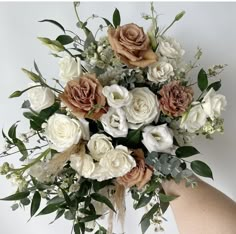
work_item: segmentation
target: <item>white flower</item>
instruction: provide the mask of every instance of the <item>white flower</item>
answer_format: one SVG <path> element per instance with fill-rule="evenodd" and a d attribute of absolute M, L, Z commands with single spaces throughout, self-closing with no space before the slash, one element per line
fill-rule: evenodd
<path fill-rule="evenodd" d="M 127 147 L 126 147 L 119 145 L 116 148 L 110 151 L 100 160 L 99 165 L 107 172 L 107 176 L 111 178 L 116 177 L 122 176 L 129 172 L 132 168 L 136 166 L 136 163 L 134 159 L 130 154 Z"/>
<path fill-rule="evenodd" d="M 126 116 L 125 112 L 121 109 L 120 108 L 116 109 L 112 108 L 109 108 L 109 111 L 105 114 L 102 115 L 101 119 L 100 119 L 104 129 L 108 134 L 114 137 L 126 137 L 128 133 L 128 125 L 126 120 Z"/>
<path fill-rule="evenodd" d="M 143 87 L 144 88 L 136 88 L 131 91 L 133 97 L 132 101 L 130 105 L 124 108 L 128 122 L 130 123 L 129 126 L 132 129 L 136 129 L 143 125 L 148 124 L 156 120 L 159 115 L 159 104 L 156 95 L 147 88 Z"/>
<path fill-rule="evenodd" d="M 186 130 L 191 133 L 193 133 L 195 132 L 205 125 L 207 118 L 207 117 L 200 103 L 195 102 L 196 105 L 191 108 L 189 112 L 185 113 L 182 117 L 180 125 L 181 128 Z"/>
<path fill-rule="evenodd" d="M 224 95 L 220 94 L 216 94 L 215 90 L 212 87 L 208 92 L 203 99 L 202 104 L 202 106 L 205 112 L 212 120 L 216 117 L 220 117 L 222 109 L 223 110 L 224 110 L 227 104 L 226 98 Z"/>
<path fill-rule="evenodd" d="M 185 52 L 181 47 L 180 43 L 179 43 L 173 38 L 172 38 L 169 37 L 164 39 L 159 42 L 158 50 L 161 54 L 162 56 L 166 56 L 168 58 L 175 59 L 179 58 L 183 56 Z"/>
<path fill-rule="evenodd" d="M 149 66 L 149 69 L 147 75 L 148 80 L 149 80 L 155 83 L 163 82 L 168 80 L 173 76 L 174 76 L 173 68 L 171 64 L 167 62 L 163 61 L 158 61 L 158 62 L 154 64 Z"/>
<path fill-rule="evenodd" d="M 36 87 L 28 90 L 28 97 L 31 107 L 34 111 L 39 112 L 42 110 L 47 108 L 54 104 L 55 100 L 55 97 L 53 93 L 49 88 L 45 87 Z M 35 84 L 36 83 L 32 84 L 31 82 L 30 86 L 34 86 Z"/>
<path fill-rule="evenodd" d="M 153 126 L 148 126 L 143 129 L 143 135 L 142 133 L 143 138 L 142 142 L 148 150 L 150 152 L 154 152 L 152 151 L 159 152 L 170 152 L 171 149 L 173 145 L 173 135 L 172 131 L 168 128 L 166 124 L 161 124 L 163 125 Z"/>
<path fill-rule="evenodd" d="M 105 86 L 102 91 L 103 95 L 107 98 L 108 105 L 115 108 L 118 108 L 129 105 L 131 102 L 132 98 L 132 94 L 124 87 L 120 86 L 116 84 L 114 84 L 110 86 Z"/>
<path fill-rule="evenodd" d="M 99 182 L 110 179 L 111 178 L 113 177 L 109 174 L 108 173 L 107 169 L 102 167 L 99 163 L 95 163 L 95 168 L 93 172 L 90 177 L 90 179 L 93 179 L 99 181 Z"/>
<path fill-rule="evenodd" d="M 81 121 L 73 119 L 65 115 L 61 114 L 53 114 L 49 119 L 45 128 L 45 134 L 48 139 L 51 143 L 51 147 L 59 152 L 61 152 L 67 149 L 73 145 L 73 144 L 77 144 L 82 137 L 88 134 L 88 124 L 84 124 L 88 121 L 79 122 Z"/>
<path fill-rule="evenodd" d="M 60 70 L 59 75 L 61 79 L 65 82 L 67 82 L 73 79 L 78 79 L 81 74 L 81 67 L 80 60 L 77 56 L 77 62 L 75 59 L 68 55 L 67 55 L 60 59 L 59 64 Z"/>
<path fill-rule="evenodd" d="M 101 158 L 104 157 L 105 154 L 114 148 L 111 142 L 111 138 L 106 136 L 107 135 L 101 134 L 94 134 L 90 139 L 88 142 L 87 146 L 89 150 L 91 155 L 95 160 L 100 161 Z"/>
<path fill-rule="evenodd" d="M 70 158 L 71 163 L 70 166 L 80 175 L 86 178 L 90 178 L 90 177 L 94 171 L 95 167 L 95 162 L 94 164 L 93 159 L 91 155 L 87 154 L 72 154 Z"/>

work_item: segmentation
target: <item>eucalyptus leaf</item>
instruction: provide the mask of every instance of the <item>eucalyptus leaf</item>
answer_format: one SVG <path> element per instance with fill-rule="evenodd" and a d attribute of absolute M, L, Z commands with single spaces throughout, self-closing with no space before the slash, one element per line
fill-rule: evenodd
<path fill-rule="evenodd" d="M 177 196 L 172 195 L 168 195 L 160 193 L 159 192 L 159 197 L 160 201 L 166 203 L 164 202 L 169 202 L 174 200 L 175 199 L 179 197 Z"/>
<path fill-rule="evenodd" d="M 91 197 L 92 199 L 105 204 L 113 211 L 116 213 L 116 212 L 113 205 L 112 204 L 110 200 L 106 197 L 98 193 L 94 193 L 90 195 L 92 196 Z"/>
<path fill-rule="evenodd" d="M 84 217 L 79 219 L 79 222 L 86 223 L 84 222 L 89 222 L 97 219 L 101 217 L 103 215 L 98 215 L 94 214 L 96 215 L 92 215 Z"/>
<path fill-rule="evenodd" d="M 61 217 L 62 217 L 63 213 L 64 215 L 65 210 L 63 209 L 59 210 L 58 209 L 55 219 L 51 222 L 49 223 L 52 224 Z"/>
<path fill-rule="evenodd" d="M 192 170 L 197 174 L 204 177 L 208 177 L 213 179 L 213 175 L 211 170 L 209 166 L 205 163 L 201 161 L 197 160 L 193 161 L 192 161 L 190 165 Z"/>
<path fill-rule="evenodd" d="M 201 69 L 198 74 L 198 86 L 201 91 L 204 91 L 208 86 L 208 79 L 207 74 L 204 69 Z"/>
<path fill-rule="evenodd" d="M 87 37 L 84 43 L 84 50 L 86 50 L 91 44 L 92 43 L 96 43 L 95 39 L 91 31 L 87 36 Z"/>
<path fill-rule="evenodd" d="M 143 193 L 138 201 L 137 206 L 136 204 L 135 208 L 138 209 L 147 205 L 151 200 L 153 195 L 152 194 L 152 193 L 149 194 Z"/>
<path fill-rule="evenodd" d="M 54 212 L 59 209 L 58 205 L 52 204 L 50 204 L 48 205 L 40 211 L 37 215 L 38 216 L 42 215 L 46 215 Z"/>

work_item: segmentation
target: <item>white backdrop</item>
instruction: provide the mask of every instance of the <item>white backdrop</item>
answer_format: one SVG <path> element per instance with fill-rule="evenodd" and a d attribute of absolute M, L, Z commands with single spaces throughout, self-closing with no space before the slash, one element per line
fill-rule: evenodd
<path fill-rule="evenodd" d="M 207 162 L 213 170 L 215 180 L 209 182 L 232 198 L 236 201 L 235 170 L 236 160 L 234 147 L 236 143 L 235 136 L 236 94 L 235 90 L 236 86 L 235 68 L 236 54 L 236 30 L 235 26 L 236 18 L 236 3 L 154 3 L 160 15 L 159 19 L 160 25 L 167 26 L 178 12 L 185 9 L 187 15 L 168 32 L 181 42 L 186 51 L 186 61 L 191 60 L 198 45 L 203 49 L 203 56 L 200 67 L 208 67 L 214 64 L 221 64 L 225 63 L 229 65 L 224 73 L 220 75 L 223 85 L 221 92 L 227 97 L 228 103 L 227 112 L 224 113 L 225 121 L 225 134 L 216 136 L 214 141 L 199 139 L 195 140 L 197 148 L 203 153 L 199 158 Z M 0 66 L 0 85 L 1 89 L 0 96 L 1 113 L 0 126 L 7 128 L 17 120 L 22 119 L 20 105 L 23 101 L 23 98 L 11 100 L 7 98 L 12 91 L 23 89 L 29 82 L 19 68 L 24 67 L 29 69 L 33 68 L 34 58 L 47 78 L 58 77 L 57 60 L 49 55 L 49 50 L 40 44 L 36 37 L 40 36 L 54 38 L 61 33 L 58 28 L 46 23 L 37 23 L 43 19 L 54 19 L 60 22 L 68 29 L 77 30 L 75 25 L 76 19 L 73 10 L 72 3 L 2 3 L 0 5 L 0 49 L 1 53 Z M 62 220 L 52 225 L 48 225 L 54 216 L 35 218 L 28 223 L 29 211 L 20 210 L 12 212 L 10 207 L 11 203 L 0 202 L 0 234 L 7 234 L 21 233 L 28 234 L 69 234 L 71 230 L 71 222 Z M 139 15 L 144 12 L 149 12 L 149 3 L 141 3 L 99 2 L 93 3 L 81 3 L 80 15 L 83 20 L 93 13 L 110 19 L 115 6 L 120 10 L 122 18 L 122 24 L 132 22 L 142 25 L 147 29 L 148 25 Z M 126 234 L 141 233 L 138 224 L 141 212 L 134 212 L 129 201 L 128 206 L 126 226 Z M 170 221 L 164 225 L 166 234 L 178 234 L 172 213 L 169 209 L 165 217 Z M 14 191 L 5 178 L 0 177 L 0 197 L 8 195 Z M 91 28 L 96 29 L 97 20 L 91 24 Z M 11 160 L 16 162 L 16 157 L 12 156 Z M 23 125 L 23 129 L 28 125 Z M 154 233 L 151 229 L 149 233 Z"/>

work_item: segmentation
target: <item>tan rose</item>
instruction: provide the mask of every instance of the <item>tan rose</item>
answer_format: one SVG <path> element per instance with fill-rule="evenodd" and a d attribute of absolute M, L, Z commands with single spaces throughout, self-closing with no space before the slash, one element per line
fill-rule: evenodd
<path fill-rule="evenodd" d="M 96 78 L 95 74 L 85 74 L 78 79 L 80 80 L 72 80 L 68 82 L 63 93 L 59 96 L 62 101 L 71 111 L 76 117 L 80 118 L 87 117 L 85 118 L 98 119 L 104 112 L 104 108 L 106 103 L 106 99 L 102 93 L 102 88 L 103 88 L 99 82 Z"/>
<path fill-rule="evenodd" d="M 163 86 L 159 93 L 161 96 L 160 101 L 159 99 L 160 107 L 161 109 L 164 114 L 175 117 L 181 116 L 187 109 L 192 102 L 193 98 L 193 91 L 191 87 L 186 87 L 181 85 L 179 81 L 173 81 Z"/>
<path fill-rule="evenodd" d="M 150 47 L 149 42 L 148 36 L 144 33 L 143 28 L 135 24 L 131 23 L 132 24 L 127 24 L 123 26 L 119 26 L 115 29 L 116 28 L 109 28 L 108 33 L 108 38 L 112 48 L 115 52 L 118 57 L 126 64 L 130 67 L 146 67 L 151 64 L 157 62 L 157 57 Z"/>
<path fill-rule="evenodd" d="M 145 164 L 144 155 L 142 149 L 135 149 L 137 150 L 133 150 L 133 152 L 132 156 L 135 158 L 136 162 L 136 167 L 135 167 L 129 172 L 123 176 L 117 178 L 117 182 L 122 185 L 123 185 L 128 188 L 133 186 L 136 185 L 138 189 L 140 189 L 149 182 L 152 176 L 153 172 L 153 170 Z"/>

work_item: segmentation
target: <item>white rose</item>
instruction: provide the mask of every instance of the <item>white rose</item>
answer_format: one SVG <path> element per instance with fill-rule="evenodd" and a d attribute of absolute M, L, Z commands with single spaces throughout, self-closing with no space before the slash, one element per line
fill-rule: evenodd
<path fill-rule="evenodd" d="M 95 160 L 100 161 L 101 158 L 104 157 L 105 154 L 114 148 L 111 142 L 111 138 L 106 136 L 107 135 L 101 134 L 94 134 L 90 139 L 88 142 L 87 146 L 90 152 L 90 153 Z"/>
<path fill-rule="evenodd" d="M 167 62 L 163 61 L 158 61 L 158 62 L 150 66 L 149 65 L 149 69 L 147 75 L 148 80 L 149 80 L 155 83 L 163 82 L 168 80 L 173 76 L 174 76 L 173 68 L 171 64 Z"/>
<path fill-rule="evenodd" d="M 132 168 L 136 166 L 136 163 L 134 159 L 130 154 L 127 147 L 126 147 L 119 145 L 114 149 L 110 151 L 100 160 L 99 165 L 107 172 L 107 176 L 111 177 L 110 178 L 122 176 L 129 172 Z"/>
<path fill-rule="evenodd" d="M 129 105 L 131 102 L 132 98 L 132 94 L 124 87 L 120 86 L 116 84 L 114 84 L 110 86 L 105 86 L 102 91 L 103 95 L 107 98 L 108 105 L 115 108 L 118 108 Z"/>
<path fill-rule="evenodd" d="M 85 135 L 83 131 L 85 129 L 87 130 L 84 132 L 88 132 L 88 125 L 86 125 L 78 120 L 72 119 L 69 117 L 65 115 L 61 114 L 53 114 L 49 119 L 45 127 L 45 134 L 48 139 L 51 143 L 51 147 L 59 152 L 61 152 L 67 149 L 73 145 L 73 144 L 77 144 L 81 138 Z"/>
<path fill-rule="evenodd" d="M 150 152 L 154 152 L 152 151 L 159 152 L 170 152 L 172 147 L 173 147 L 173 135 L 172 131 L 168 128 L 166 124 L 161 124 L 163 125 L 153 126 L 148 126 L 143 129 L 143 135 L 142 133 L 143 138 L 142 142 L 148 150 Z"/>
<path fill-rule="evenodd" d="M 128 125 L 126 119 L 126 115 L 124 111 L 122 109 L 118 108 L 119 109 L 110 108 L 108 112 L 107 113 L 102 115 L 101 119 L 100 119 L 104 129 L 108 134 L 114 137 L 126 137 L 128 133 Z"/>
<path fill-rule="evenodd" d="M 78 79 L 78 78 L 81 74 L 81 67 L 80 60 L 77 56 L 77 61 L 72 57 L 68 55 L 65 56 L 59 60 L 59 69 L 60 67 L 59 75 L 62 81 L 67 82 L 73 79 Z"/>
<path fill-rule="evenodd" d="M 214 117 L 220 117 L 222 110 L 224 110 L 227 104 L 226 98 L 224 95 L 220 94 L 216 94 L 215 90 L 212 87 L 208 92 L 203 99 L 202 104 L 202 106 L 204 110 L 207 115 L 208 116 L 212 119 L 214 119 Z"/>
<path fill-rule="evenodd" d="M 86 178 L 90 178 L 90 177 L 94 171 L 95 167 L 95 162 L 94 164 L 93 159 L 91 155 L 87 154 L 72 154 L 70 158 L 71 163 L 70 164 L 71 167 L 80 175 Z"/>
<path fill-rule="evenodd" d="M 159 115 L 159 104 L 156 95 L 147 88 L 145 87 L 143 88 L 136 88 L 131 91 L 133 97 L 132 101 L 130 105 L 124 108 L 128 122 L 130 123 L 129 126 L 132 129 L 136 129 L 143 125 L 148 124 L 156 120 Z"/>
<path fill-rule="evenodd" d="M 181 121 L 180 126 L 181 128 L 186 130 L 191 133 L 193 133 L 195 132 L 205 125 L 207 118 L 207 117 L 200 103 L 195 103 L 196 105 L 191 108 L 189 112 L 183 115 Z"/>
<path fill-rule="evenodd" d="M 39 112 L 42 110 L 47 108 L 54 104 L 55 100 L 55 96 L 51 90 L 49 88 L 45 87 L 36 87 L 28 90 L 28 97 L 31 107 L 34 111 Z M 35 84 L 30 84 L 30 86 L 34 86 L 36 84 L 34 83 Z"/>
<path fill-rule="evenodd" d="M 166 56 L 168 58 L 175 59 L 179 58 L 183 56 L 185 52 L 181 47 L 180 43 L 179 43 L 173 38 L 168 37 L 163 40 L 162 39 L 159 43 L 158 50 L 161 54 L 162 56 Z"/>
<path fill-rule="evenodd" d="M 111 177 L 110 173 L 109 175 L 107 169 L 102 167 L 99 163 L 95 163 L 95 168 L 92 174 L 91 173 L 90 179 L 92 179 L 96 180 L 100 182 L 106 180 L 107 180 L 113 177 L 112 175 Z"/>

